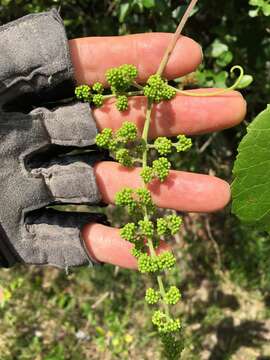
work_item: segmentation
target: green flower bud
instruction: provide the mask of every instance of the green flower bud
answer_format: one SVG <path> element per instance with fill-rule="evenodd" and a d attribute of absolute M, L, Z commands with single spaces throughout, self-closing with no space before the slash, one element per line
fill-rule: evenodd
<path fill-rule="evenodd" d="M 112 129 L 108 128 L 104 128 L 101 133 L 97 135 L 95 141 L 97 145 L 98 146 L 102 148 L 109 148 L 109 146 L 113 136 L 113 132 Z"/>
<path fill-rule="evenodd" d="M 174 214 L 167 216 L 166 217 L 167 226 L 173 236 L 179 232 L 182 222 L 182 218 Z"/>
<path fill-rule="evenodd" d="M 153 169 L 151 167 L 147 166 L 143 168 L 140 174 L 141 178 L 143 179 L 144 183 L 148 184 L 149 183 L 153 180 L 154 176 Z"/>
<path fill-rule="evenodd" d="M 157 221 L 157 232 L 159 236 L 164 236 L 166 233 L 168 228 L 167 227 L 167 221 L 163 218 L 158 218 Z"/>
<path fill-rule="evenodd" d="M 172 253 L 173 252 L 166 251 L 164 252 L 163 252 L 159 255 L 157 257 L 158 266 L 160 270 L 169 270 L 173 268 L 176 263 L 176 259 Z"/>
<path fill-rule="evenodd" d="M 136 225 L 133 223 L 127 223 L 120 231 L 120 235 L 123 239 L 128 241 L 132 243 L 134 243 L 136 240 Z"/>
<path fill-rule="evenodd" d="M 176 94 L 176 90 L 169 86 L 166 81 L 163 80 L 160 75 L 154 74 L 156 75 L 151 75 L 147 81 L 146 85 L 144 88 L 144 95 L 150 100 L 157 103 L 162 101 L 163 100 L 169 100 L 175 96 Z"/>
<path fill-rule="evenodd" d="M 167 154 L 171 153 L 172 149 L 172 141 L 165 137 L 159 137 L 155 140 L 154 145 L 155 149 L 159 152 L 159 154 L 163 155 L 167 155 Z"/>
<path fill-rule="evenodd" d="M 126 149 L 119 149 L 116 153 L 115 158 L 119 163 L 126 167 L 131 167 L 133 165 L 133 161 L 131 156 L 130 155 L 128 150 Z"/>
<path fill-rule="evenodd" d="M 166 158 L 162 157 L 160 159 L 154 160 L 152 165 L 153 167 L 153 169 L 156 175 L 160 180 L 162 182 L 166 179 L 169 174 L 169 170 L 171 166 L 171 164 Z"/>
<path fill-rule="evenodd" d="M 115 204 L 119 206 L 127 206 L 132 204 L 135 202 L 133 198 L 133 189 L 129 188 L 123 188 L 122 190 L 116 193 L 115 200 Z"/>
<path fill-rule="evenodd" d="M 152 305 L 157 303 L 160 299 L 160 293 L 152 288 L 148 288 L 146 291 L 145 300 L 148 304 Z"/>
<path fill-rule="evenodd" d="M 138 257 L 138 270 L 142 273 L 153 273 L 159 270 L 159 268 L 156 257 L 152 257 L 145 253 L 144 253 Z"/>
<path fill-rule="evenodd" d="M 152 238 L 154 233 L 154 227 L 153 222 L 152 222 L 149 220 L 140 220 L 139 222 L 139 226 L 142 233 L 144 235 L 148 238 Z"/>
<path fill-rule="evenodd" d="M 170 305 L 174 305 L 177 304 L 180 299 L 181 299 L 181 295 L 179 289 L 175 286 L 171 286 L 168 292 L 166 292 L 165 299 L 164 299 L 166 303 Z"/>
<path fill-rule="evenodd" d="M 108 70 L 107 71 L 105 75 L 108 82 L 111 86 L 112 88 L 115 93 L 120 92 L 120 93 L 126 90 L 130 86 L 137 76 L 138 72 L 136 67 L 133 65 L 124 64 L 119 67 L 110 69 Z"/>
<path fill-rule="evenodd" d="M 103 85 L 99 82 L 97 82 L 92 86 L 92 90 L 98 93 L 98 94 L 102 94 L 104 90 L 104 89 Z"/>
<path fill-rule="evenodd" d="M 126 111 L 128 108 L 128 97 L 124 95 L 121 95 L 117 97 L 116 106 L 116 108 L 120 111 Z"/>
<path fill-rule="evenodd" d="M 131 253 L 134 257 L 138 259 L 140 256 L 144 254 L 143 249 L 143 245 L 140 243 L 136 242 L 133 247 L 131 251 Z"/>
<path fill-rule="evenodd" d="M 138 133 L 137 132 L 137 128 L 135 124 L 131 122 L 125 121 L 122 125 L 120 129 L 116 132 L 116 136 L 121 142 L 126 143 L 131 141 L 135 141 L 137 138 Z"/>
<path fill-rule="evenodd" d="M 77 87 L 76 86 L 75 93 L 76 98 L 85 102 L 90 102 L 92 97 L 91 90 L 91 88 L 87 85 L 81 85 Z"/>
<path fill-rule="evenodd" d="M 92 100 L 93 104 L 97 107 L 101 107 L 103 104 L 104 100 L 104 96 L 101 94 L 94 94 Z"/>
<path fill-rule="evenodd" d="M 116 151 L 119 147 L 120 144 L 114 139 L 112 139 L 109 144 L 108 149 L 112 152 L 116 152 Z"/>
<path fill-rule="evenodd" d="M 153 205 L 151 194 L 151 193 L 148 189 L 142 188 L 140 188 L 136 190 L 136 192 L 139 198 L 140 203 L 145 206 L 149 206 Z"/>
<path fill-rule="evenodd" d="M 173 145 L 176 147 L 177 152 L 183 152 L 189 150 L 192 146 L 192 140 L 184 135 L 179 135 L 177 136 L 178 142 Z"/>
<path fill-rule="evenodd" d="M 167 333 L 172 333 L 178 331 L 181 327 L 180 320 L 178 319 L 173 319 L 161 311 L 159 310 L 157 311 L 155 311 L 152 317 L 152 323 L 156 326 L 157 326 L 159 332 L 162 333 L 166 334 Z"/>

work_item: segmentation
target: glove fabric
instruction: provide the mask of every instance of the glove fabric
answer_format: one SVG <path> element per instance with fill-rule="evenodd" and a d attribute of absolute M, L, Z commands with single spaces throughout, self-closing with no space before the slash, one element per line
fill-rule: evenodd
<path fill-rule="evenodd" d="M 103 156 L 97 151 L 94 145 L 97 129 L 88 104 L 72 103 L 52 109 L 32 106 L 32 111 L 27 112 L 20 110 L 24 105 L 47 101 L 55 101 L 62 97 L 72 96 L 74 85 L 74 77 L 65 30 L 61 19 L 56 9 L 45 13 L 32 14 L 0 27 L 0 265 L 9 267 L 18 262 L 30 264 L 48 264 L 63 268 L 92 263 L 81 238 L 80 231 L 84 224 L 90 222 L 99 222 L 106 223 L 106 218 L 100 214 L 89 213 L 61 212 L 47 206 L 58 204 L 98 204 L 102 199 L 96 183 L 92 165 Z M 79 154 L 67 155 L 70 151 L 83 148 L 89 151 Z"/>

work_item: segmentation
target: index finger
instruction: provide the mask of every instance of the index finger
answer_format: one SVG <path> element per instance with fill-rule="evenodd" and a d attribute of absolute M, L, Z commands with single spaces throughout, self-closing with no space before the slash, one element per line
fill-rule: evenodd
<path fill-rule="evenodd" d="M 133 64 L 138 68 L 139 72 L 138 82 L 145 82 L 149 76 L 157 71 L 158 67 L 173 34 L 167 33 L 147 33 L 145 34 L 137 34 L 124 36 L 108 37 L 89 37 L 70 40 L 69 44 L 72 61 L 75 71 L 75 77 L 78 84 L 91 84 L 98 81 L 106 85 L 105 77 L 105 73 L 108 68 L 115 67 L 125 64 Z M 202 51 L 200 45 L 193 40 L 184 36 L 180 36 L 167 64 L 164 74 L 167 79 L 171 79 L 182 76 L 195 70 L 202 60 Z"/>

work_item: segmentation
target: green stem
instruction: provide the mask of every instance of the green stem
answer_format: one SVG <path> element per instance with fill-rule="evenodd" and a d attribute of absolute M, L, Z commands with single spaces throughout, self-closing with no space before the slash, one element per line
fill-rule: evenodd
<path fill-rule="evenodd" d="M 213 92 L 202 93 L 189 91 L 183 90 L 170 86 L 172 88 L 178 93 L 186 96 L 195 97 L 209 97 L 221 95 L 231 91 L 237 88 L 244 76 L 244 70 L 241 66 L 237 65 L 233 67 L 232 67 L 230 71 L 231 75 L 232 74 L 236 71 L 234 70 L 239 70 L 240 73 L 238 77 L 233 85 L 225 89 L 218 90 Z"/>
<path fill-rule="evenodd" d="M 151 121 L 151 115 L 153 107 L 153 103 L 149 100 L 148 99 L 147 106 L 146 116 L 145 120 L 144 127 L 142 135 L 142 139 L 144 140 L 146 146 L 144 151 L 143 154 L 143 168 L 147 167 L 148 153 L 150 147 L 148 143 L 148 138 Z M 157 280 L 159 288 L 160 293 L 164 301 L 166 292 L 165 291 L 163 281 L 161 275 L 157 275 Z M 152 239 L 148 238 L 147 243 L 151 257 L 153 257 L 157 256 L 156 251 L 155 251 Z M 169 308 L 167 304 L 163 301 L 164 308 L 165 312 L 168 317 L 170 316 Z M 149 219 L 148 212 L 147 214 L 147 210 L 145 207 L 145 219 Z M 147 188 L 146 184 L 145 187 Z"/>
<path fill-rule="evenodd" d="M 143 133 L 142 134 L 142 138 L 145 143 L 146 147 L 143 153 L 143 167 L 145 167 L 147 166 L 148 150 L 148 137 L 151 120 L 151 115 L 153 106 L 152 102 L 148 100 L 147 105 L 146 117 L 144 125 Z"/>
<path fill-rule="evenodd" d="M 138 96 L 143 95 L 143 91 L 139 90 L 141 91 L 135 91 L 127 92 L 125 95 L 129 97 L 134 96 Z M 109 99 L 114 98 L 118 95 L 112 94 L 110 95 L 104 95 L 104 99 L 106 100 Z"/>
<path fill-rule="evenodd" d="M 198 0 L 191 0 L 191 1 L 174 35 L 173 36 L 171 41 L 168 46 L 158 69 L 156 74 L 161 76 L 175 47 L 177 41 L 185 25 L 192 10 L 196 4 Z M 145 149 L 143 153 L 143 162 L 142 166 L 144 169 L 147 165 L 148 156 L 148 152 L 151 147 L 148 143 L 148 138 L 151 120 L 151 115 L 153 107 L 153 103 L 147 98 L 147 108 L 146 115 L 143 132 L 142 134 L 142 138 L 145 143 Z M 163 303 L 166 315 L 169 317 L 170 316 L 169 307 L 167 303 L 166 305 L 165 298 L 166 293 L 165 291 L 163 281 L 161 275 L 157 275 L 157 280 L 159 288 L 160 293 L 163 299 Z M 150 253 L 151 257 L 157 256 L 154 248 L 152 239 L 147 239 L 147 243 Z M 147 211 L 145 208 L 145 219 L 149 218 Z M 145 183 L 145 189 L 147 187 Z"/>
<path fill-rule="evenodd" d="M 162 279 L 162 278 L 159 274 L 157 277 L 157 281 L 159 286 L 160 292 L 162 296 L 163 300 L 165 299 L 166 291 L 165 293 L 164 285 Z M 168 304 L 165 303 L 165 302 L 164 300 L 164 305 L 165 311 L 167 316 L 169 317 L 170 315 Z"/>
<path fill-rule="evenodd" d="M 191 0 L 191 1 L 180 22 L 170 42 L 162 59 L 159 67 L 157 73 L 158 75 L 162 76 L 163 73 L 165 68 L 178 40 L 185 25 L 193 9 L 198 1 L 199 0 Z"/>
<path fill-rule="evenodd" d="M 143 86 L 139 84 L 135 81 L 133 81 L 133 86 L 137 88 L 138 89 L 142 90 L 145 88 Z"/>

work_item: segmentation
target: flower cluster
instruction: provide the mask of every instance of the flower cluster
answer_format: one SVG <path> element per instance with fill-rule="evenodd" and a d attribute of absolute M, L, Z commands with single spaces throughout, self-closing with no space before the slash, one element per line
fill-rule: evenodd
<path fill-rule="evenodd" d="M 163 350 L 163 356 L 162 358 L 166 359 L 175 360 L 179 360 L 179 353 L 180 355 L 184 348 L 184 341 L 181 339 L 176 339 L 176 338 L 173 333 L 165 333 L 161 334 L 161 339 L 164 347 Z"/>
<path fill-rule="evenodd" d="M 192 140 L 184 135 L 179 135 L 177 136 L 178 142 L 173 145 L 176 147 L 177 152 L 184 152 L 188 150 L 192 147 Z"/>
<path fill-rule="evenodd" d="M 97 82 L 93 84 L 92 88 L 88 85 L 81 85 L 75 88 L 75 95 L 77 99 L 82 101 L 91 103 L 97 107 L 101 107 L 103 105 L 104 99 L 103 93 L 104 89 L 103 85 L 101 83 Z"/>
<path fill-rule="evenodd" d="M 152 305 L 157 303 L 160 299 L 160 293 L 152 288 L 148 288 L 146 291 L 145 299 L 148 304 Z"/>
<path fill-rule="evenodd" d="M 96 145 L 103 150 L 107 150 L 114 159 L 124 166 L 131 167 L 143 164 L 140 174 L 144 186 L 135 189 L 126 187 L 115 194 L 115 205 L 124 207 L 132 217 L 132 221 L 125 224 L 120 230 L 120 236 L 133 245 L 130 253 L 137 259 L 139 273 L 156 275 L 158 279 L 158 288 L 147 288 L 145 295 L 145 300 L 149 305 L 160 306 L 164 309 L 153 312 L 152 322 L 161 336 L 166 357 L 172 360 L 177 359 L 182 349 L 181 344 L 177 339 L 181 326 L 179 319 L 175 319 L 170 313 L 169 307 L 178 303 L 181 298 L 180 290 L 175 286 L 171 286 L 166 289 L 161 280 L 162 275 L 173 268 L 177 260 L 171 251 L 158 251 L 161 239 L 166 241 L 167 237 L 171 237 L 178 233 L 183 220 L 175 214 L 170 214 L 160 217 L 147 185 L 154 180 L 164 182 L 168 176 L 171 168 L 171 164 L 167 157 L 175 151 L 180 152 L 187 151 L 192 145 L 191 140 L 184 135 L 179 135 L 176 143 L 165 137 L 158 137 L 153 144 L 148 144 L 148 136 L 143 135 L 140 139 L 138 127 L 132 122 L 124 121 L 121 127 L 115 131 L 109 128 L 103 129 L 96 137 Z M 104 89 L 101 83 L 95 83 L 92 87 L 83 85 L 76 88 L 76 97 L 81 100 L 89 102 L 96 106 L 101 106 L 106 98 L 113 96 L 116 100 L 116 108 L 120 111 L 128 111 L 128 97 L 134 95 L 133 87 L 140 90 L 135 95 L 145 95 L 150 104 L 172 99 L 176 94 L 176 90 L 172 87 L 158 74 L 150 76 L 144 87 L 136 83 L 138 72 L 135 66 L 124 64 L 119 67 L 106 70 L 106 79 L 111 91 L 111 95 L 104 95 Z M 157 156 L 150 161 L 147 156 L 150 149 L 155 149 Z"/>
<path fill-rule="evenodd" d="M 77 87 L 76 87 L 75 91 L 75 95 L 77 99 L 86 102 L 90 102 L 92 98 L 91 89 L 91 87 L 87 85 L 82 85 Z"/>
<path fill-rule="evenodd" d="M 168 159 L 164 157 L 160 157 L 160 158 L 153 161 L 152 166 L 152 167 L 148 166 L 144 167 L 141 172 L 141 176 L 145 184 L 147 184 L 151 182 L 154 178 L 158 178 L 162 183 L 168 177 L 170 168 L 171 168 L 171 164 Z"/>
<path fill-rule="evenodd" d="M 173 147 L 175 148 L 177 152 L 183 152 L 189 150 L 192 146 L 192 140 L 184 135 L 178 135 L 177 138 L 178 141 L 174 143 L 169 139 L 166 137 L 158 137 L 155 141 L 153 147 L 157 150 L 160 155 L 167 155 L 173 152 Z"/>
<path fill-rule="evenodd" d="M 181 295 L 179 290 L 176 286 L 172 286 L 168 289 L 170 290 L 165 294 L 165 299 L 164 299 L 166 303 L 170 305 L 174 305 L 178 303 L 181 297 Z"/>
<path fill-rule="evenodd" d="M 169 100 L 173 98 L 176 94 L 176 90 L 173 87 L 169 86 L 167 82 L 161 78 L 161 76 L 157 74 L 153 75 L 151 75 L 147 81 L 146 85 L 144 88 L 144 94 L 150 101 L 155 102 L 157 103 L 162 101 L 163 100 Z"/>
<path fill-rule="evenodd" d="M 128 97 L 125 95 L 120 95 L 117 97 L 116 106 L 119 111 L 126 111 L 128 108 Z"/>
<path fill-rule="evenodd" d="M 143 188 L 136 189 L 124 188 L 116 194 L 115 204 L 126 208 L 132 218 L 132 222 L 125 224 L 120 230 L 120 234 L 123 239 L 133 244 L 132 255 L 137 258 L 139 272 L 144 273 L 157 274 L 158 289 L 148 288 L 145 295 L 146 302 L 151 305 L 161 305 L 163 310 L 157 310 L 153 313 L 152 322 L 156 327 L 161 337 L 164 347 L 164 358 L 178 360 L 183 349 L 183 342 L 178 339 L 181 327 L 180 320 L 174 318 L 171 314 L 169 306 L 175 305 L 182 298 L 179 289 L 175 286 L 170 286 L 166 292 L 162 279 L 162 272 L 172 269 L 176 263 L 176 259 L 171 251 L 156 251 L 160 243 L 160 237 L 165 238 L 178 233 L 182 222 L 181 218 L 174 214 L 158 217 L 156 207 L 152 200 L 151 194 L 147 186 L 153 180 L 164 182 L 169 174 L 171 164 L 167 157 L 175 151 L 179 153 L 189 150 L 193 142 L 183 134 L 177 136 L 177 143 L 165 137 L 158 137 L 153 144 L 149 144 L 148 138 L 151 122 L 153 104 L 170 100 L 181 90 L 176 89 L 169 85 L 168 81 L 161 76 L 168 61 L 171 51 L 170 46 L 176 46 L 172 42 L 167 49 L 156 74 L 150 76 L 143 86 L 137 83 L 138 71 L 134 65 L 125 64 L 115 68 L 108 69 L 105 74 L 111 93 L 107 95 L 101 83 L 92 84 L 92 88 L 88 85 L 78 86 L 75 91 L 76 98 L 82 101 L 90 103 L 98 107 L 102 106 L 105 99 L 115 98 L 115 106 L 120 111 L 128 111 L 128 97 L 136 95 L 144 95 L 147 99 L 147 109 L 141 140 L 138 135 L 138 128 L 131 122 L 125 121 L 120 128 L 115 132 L 108 128 L 104 130 L 96 136 L 96 145 L 102 149 L 108 150 L 111 156 L 124 166 L 129 167 L 143 165 L 140 175 L 144 184 Z M 244 74 L 242 67 L 235 66 L 232 70 L 239 69 L 240 75 L 232 89 L 238 85 Z M 150 161 L 148 154 L 151 149 L 155 149 L 159 156 Z M 192 6 L 187 8 L 187 13 L 197 2 L 193 2 Z M 175 39 L 180 35 L 176 30 Z M 188 94 L 192 97 L 197 94 Z"/>
<path fill-rule="evenodd" d="M 163 312 L 159 310 L 155 311 L 152 317 L 152 320 L 153 324 L 157 326 L 159 332 L 161 333 L 165 333 L 165 334 L 174 332 L 178 331 L 181 327 L 180 320 L 178 319 L 173 319 Z"/>
<path fill-rule="evenodd" d="M 142 253 L 138 258 L 138 270 L 142 273 L 154 273 L 160 271 L 169 270 L 173 268 L 176 262 L 176 259 L 172 253 L 168 251 L 164 252 L 163 251 L 160 255 L 152 256 L 151 256 L 146 253 Z"/>
<path fill-rule="evenodd" d="M 164 294 L 163 295 L 163 299 L 167 305 L 174 305 L 178 303 L 181 299 L 181 295 L 179 289 L 175 286 L 171 286 L 168 291 Z M 148 288 L 146 292 L 145 299 L 148 304 L 152 305 L 157 303 L 162 299 L 162 295 L 159 290 L 158 292 L 152 288 Z"/>
<path fill-rule="evenodd" d="M 142 153 L 143 149 L 142 142 L 138 138 L 138 131 L 136 125 L 131 122 L 126 121 L 122 124 L 121 128 L 114 133 L 111 129 L 107 128 L 103 129 L 101 133 L 96 136 L 96 144 L 101 148 L 109 150 L 112 157 L 113 157 L 122 165 L 127 167 L 131 167 L 134 163 L 134 158 L 138 157 Z"/>
<path fill-rule="evenodd" d="M 157 232 L 159 236 L 170 235 L 170 234 L 173 235 L 177 234 L 179 232 L 182 221 L 181 217 L 178 216 L 174 214 L 170 215 L 168 215 L 162 218 L 158 218 L 157 221 Z"/>
<path fill-rule="evenodd" d="M 136 78 L 138 74 L 138 72 L 137 68 L 133 65 L 127 64 L 125 64 L 118 67 L 107 70 L 105 75 L 107 81 L 111 87 L 113 93 L 117 94 L 120 93 L 120 94 L 127 91 L 132 84 L 133 82 Z"/>
<path fill-rule="evenodd" d="M 132 243 L 135 243 L 136 241 L 136 227 L 135 223 L 127 223 L 120 231 L 120 235 L 123 239 Z"/>

